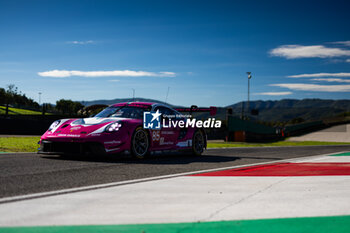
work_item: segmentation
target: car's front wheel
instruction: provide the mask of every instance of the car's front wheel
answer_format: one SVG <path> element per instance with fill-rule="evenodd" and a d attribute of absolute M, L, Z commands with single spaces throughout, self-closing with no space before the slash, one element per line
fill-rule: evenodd
<path fill-rule="evenodd" d="M 131 152 L 133 156 L 140 159 L 144 158 L 147 154 L 149 149 L 149 139 L 147 131 L 142 128 L 143 127 L 138 127 L 134 132 L 132 137 L 131 144 Z"/>
<path fill-rule="evenodd" d="M 204 152 L 205 146 L 205 137 L 202 131 L 197 129 L 193 135 L 192 144 L 192 154 L 195 155 L 200 155 Z"/>

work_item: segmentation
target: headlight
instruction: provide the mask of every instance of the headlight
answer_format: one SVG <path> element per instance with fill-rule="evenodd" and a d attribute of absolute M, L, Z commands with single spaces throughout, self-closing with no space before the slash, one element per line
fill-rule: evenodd
<path fill-rule="evenodd" d="M 111 124 L 106 127 L 105 131 L 108 132 L 114 132 L 119 130 L 122 126 L 121 122 L 115 122 Z"/>
<path fill-rule="evenodd" d="M 59 125 L 60 121 L 61 120 L 56 120 L 58 121 L 53 122 L 50 126 L 48 130 L 49 131 L 51 131 Z"/>

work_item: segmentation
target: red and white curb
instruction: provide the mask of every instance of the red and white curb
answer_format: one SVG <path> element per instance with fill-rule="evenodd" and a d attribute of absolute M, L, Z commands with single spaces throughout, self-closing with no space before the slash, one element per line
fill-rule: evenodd
<path fill-rule="evenodd" d="M 118 186 L 107 184 L 99 189 L 88 190 L 51 196 L 33 196 L 37 198 L 0 204 L 0 226 L 28 226 L 124 224 L 159 223 L 210 221 L 252 219 L 299 217 L 350 215 L 350 156 L 331 156 L 323 155 L 261 164 L 203 171 L 199 174 L 192 173 L 178 174 L 161 179 L 145 180 L 141 182 Z"/>

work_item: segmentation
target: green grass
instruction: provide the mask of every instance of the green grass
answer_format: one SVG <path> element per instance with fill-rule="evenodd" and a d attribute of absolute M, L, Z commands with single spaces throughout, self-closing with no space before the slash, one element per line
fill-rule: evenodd
<path fill-rule="evenodd" d="M 0 152 L 36 152 L 39 146 L 38 144 L 37 144 L 40 139 L 40 137 L 0 137 Z"/>
<path fill-rule="evenodd" d="M 332 142 L 321 142 L 311 141 L 299 142 L 283 141 L 278 142 L 268 143 L 254 143 L 232 142 L 217 142 L 213 143 L 208 141 L 208 148 L 214 148 L 235 147 L 255 147 L 278 146 L 300 146 L 323 145 L 350 145 L 350 143 Z M 39 146 L 37 144 L 41 137 L 0 137 L 0 152 L 36 152 Z"/>
<path fill-rule="evenodd" d="M 287 141 L 278 141 L 280 142 L 262 143 L 255 143 L 235 142 L 208 142 L 208 148 L 214 148 L 235 147 L 258 147 L 277 146 L 303 146 L 324 145 L 350 145 L 350 143 L 336 142 L 328 142 L 308 141 L 299 142 Z"/>
<path fill-rule="evenodd" d="M 85 225 L 63 226 L 40 226 L 18 227 L 0 227 L 0 231 L 3 233 L 15 233 L 19 232 L 26 233 L 59 233 L 63 232 L 72 233 L 114 233 L 118 232 L 129 233 L 176 233 L 180 232 L 187 233 L 199 233 L 203 232 L 208 233 L 225 233 L 230 232 L 243 233 L 300 233 L 304 232 L 311 233 L 349 233 L 349 226 L 350 216 L 328 216 L 326 217 L 311 217 L 289 218 L 266 219 L 248 220 L 219 221 L 213 222 L 201 222 L 175 223 L 143 224 L 115 225 Z"/>
<path fill-rule="evenodd" d="M 43 113 L 39 111 L 35 111 L 23 109 L 9 107 L 9 114 L 12 115 L 40 115 Z M 6 107 L 4 106 L 0 106 L 0 113 L 1 115 L 6 114 Z"/>

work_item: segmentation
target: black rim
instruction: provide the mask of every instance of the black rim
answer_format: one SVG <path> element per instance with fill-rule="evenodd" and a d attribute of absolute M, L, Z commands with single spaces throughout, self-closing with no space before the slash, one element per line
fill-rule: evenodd
<path fill-rule="evenodd" d="M 134 140 L 133 145 L 134 151 L 137 156 L 143 156 L 147 153 L 148 147 L 148 141 L 147 134 L 142 130 L 137 130 L 134 136 Z"/>
<path fill-rule="evenodd" d="M 202 133 L 199 131 L 198 130 L 195 134 L 194 139 L 194 147 L 195 151 L 199 153 L 203 152 L 204 148 L 204 139 Z"/>

